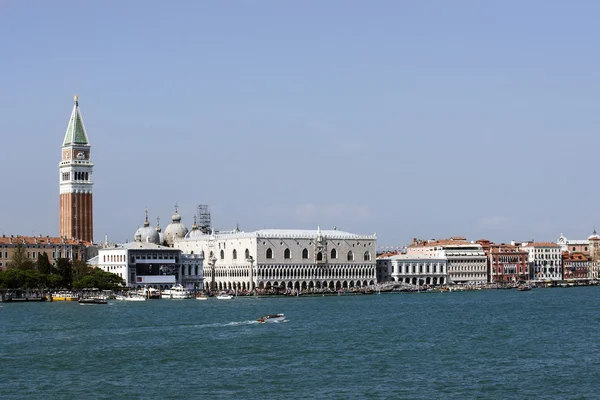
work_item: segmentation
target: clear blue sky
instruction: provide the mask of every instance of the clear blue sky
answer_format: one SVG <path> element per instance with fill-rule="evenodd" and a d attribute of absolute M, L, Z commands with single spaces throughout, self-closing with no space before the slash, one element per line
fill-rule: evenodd
<path fill-rule="evenodd" d="M 2 172 L 0 230 L 5 234 L 58 235 L 58 168 L 60 148 L 72 107 L 73 94 L 78 94 L 94 160 L 95 240 L 131 240 L 148 207 L 153 224 L 158 214 L 165 227 L 178 201 L 185 225 L 190 227 L 197 204 L 210 204 L 216 229 L 240 229 L 337 227 L 354 233 L 377 233 L 379 246 L 405 245 L 412 237 L 437 238 L 461 234 L 472 240 L 484 237 L 498 242 L 514 240 L 556 240 L 562 231 L 568 238 L 586 238 L 600 221 L 597 180 L 600 118 L 600 2 L 591 1 L 173 1 L 5 1 L 0 1 L 0 165 Z"/>

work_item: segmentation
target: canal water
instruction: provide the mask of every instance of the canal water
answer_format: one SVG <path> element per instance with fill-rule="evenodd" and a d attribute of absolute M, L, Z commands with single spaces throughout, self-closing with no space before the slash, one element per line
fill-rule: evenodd
<path fill-rule="evenodd" d="M 575 288 L 535 289 L 528 292 L 501 290 L 443 293 L 381 294 L 354 296 L 269 298 L 238 298 L 231 300 L 159 300 L 143 302 L 111 302 L 107 305 L 82 306 L 74 302 L 0 304 L 0 398 L 5 399 L 134 399 L 151 398 L 174 399 L 278 399 L 301 398 L 427 399 L 438 398 L 521 399 L 525 398 L 554 399 L 600 398 L 599 311 L 600 287 Z M 267 313 L 285 313 L 287 321 L 261 325 L 254 320 Z"/>

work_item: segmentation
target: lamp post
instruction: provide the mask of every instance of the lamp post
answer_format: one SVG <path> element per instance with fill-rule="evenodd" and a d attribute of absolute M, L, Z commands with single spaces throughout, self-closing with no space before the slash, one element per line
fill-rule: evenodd
<path fill-rule="evenodd" d="M 250 283 L 249 287 L 250 293 L 253 293 L 255 289 L 254 277 L 254 273 L 253 268 L 254 260 L 252 256 L 249 256 L 246 261 L 250 263 L 250 273 L 249 275 Z"/>
<path fill-rule="evenodd" d="M 209 259 L 209 264 L 211 271 L 211 282 L 210 291 L 211 293 L 215 291 L 216 289 L 215 274 L 215 270 L 216 258 L 213 254 Z"/>

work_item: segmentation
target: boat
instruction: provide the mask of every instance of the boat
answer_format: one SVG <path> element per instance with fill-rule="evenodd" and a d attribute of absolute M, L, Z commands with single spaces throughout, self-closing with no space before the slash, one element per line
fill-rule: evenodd
<path fill-rule="evenodd" d="M 266 323 L 281 322 L 285 320 L 285 316 L 282 312 L 277 314 L 268 314 L 256 320 L 261 323 Z"/>
<path fill-rule="evenodd" d="M 181 284 L 176 284 L 170 289 L 166 289 L 162 291 L 161 296 L 162 299 L 189 299 L 194 297 L 193 293 L 184 288 Z"/>
<path fill-rule="evenodd" d="M 107 300 L 104 298 L 97 297 L 95 298 L 82 298 L 78 300 L 79 304 L 82 305 L 86 305 L 103 304 L 107 304 Z"/>
<path fill-rule="evenodd" d="M 218 299 L 226 300 L 229 299 L 233 299 L 233 296 L 229 294 L 220 294 L 215 297 Z"/>
<path fill-rule="evenodd" d="M 159 290 L 152 287 L 145 287 L 139 290 L 138 290 L 136 294 L 141 296 L 147 299 L 160 299 L 161 295 Z"/>
<path fill-rule="evenodd" d="M 195 298 L 197 299 L 195 300 L 208 300 L 208 296 L 204 294 L 197 294 Z"/>
<path fill-rule="evenodd" d="M 79 297 L 74 293 L 69 291 L 62 291 L 58 292 L 55 292 L 50 295 L 52 301 L 78 301 Z"/>
<path fill-rule="evenodd" d="M 528 291 L 532 290 L 531 286 L 527 285 L 521 285 L 518 287 L 518 291 Z"/>
<path fill-rule="evenodd" d="M 114 298 L 117 300 L 124 301 L 146 301 L 146 297 L 145 297 L 142 295 L 134 294 L 130 294 L 132 295 L 118 295 Z"/>

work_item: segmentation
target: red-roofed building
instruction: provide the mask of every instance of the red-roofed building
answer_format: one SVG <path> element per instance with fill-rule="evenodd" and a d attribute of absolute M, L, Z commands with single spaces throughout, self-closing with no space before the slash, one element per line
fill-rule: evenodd
<path fill-rule="evenodd" d="M 50 263 L 55 264 L 55 261 L 60 258 L 66 258 L 75 261 L 75 260 L 86 261 L 88 257 L 87 250 L 91 243 L 70 239 L 65 239 L 57 237 L 45 237 L 41 236 L 37 237 L 18 236 L 7 236 L 3 235 L 0 239 L 0 269 L 5 270 L 7 265 L 12 259 L 14 251 L 19 245 L 23 247 L 26 257 L 35 262 L 40 253 L 47 253 Z"/>
<path fill-rule="evenodd" d="M 562 272 L 564 280 L 572 280 L 579 281 L 588 280 L 589 278 L 588 271 L 589 273 L 589 264 L 590 260 L 584 253 L 578 253 L 562 252 Z"/>

